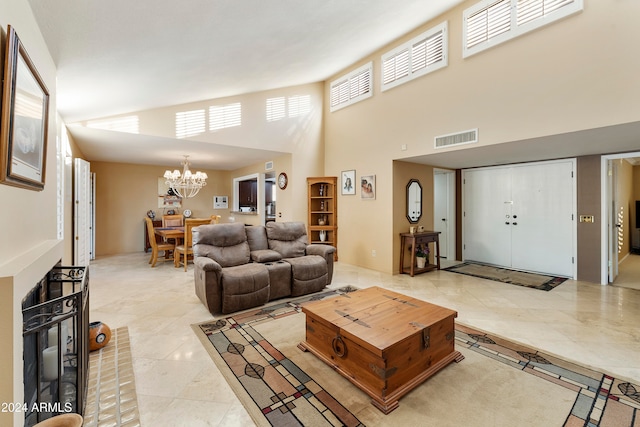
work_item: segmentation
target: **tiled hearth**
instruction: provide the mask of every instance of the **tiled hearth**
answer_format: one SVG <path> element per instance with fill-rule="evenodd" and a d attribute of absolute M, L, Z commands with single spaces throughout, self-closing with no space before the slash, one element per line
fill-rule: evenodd
<path fill-rule="evenodd" d="M 84 427 L 93 427 L 114 426 L 131 427 L 140 426 L 139 415 L 129 336 L 127 327 L 120 327 L 112 331 L 112 336 L 108 345 L 101 349 L 90 353 L 89 362 L 89 381 L 86 406 L 84 417 Z"/>

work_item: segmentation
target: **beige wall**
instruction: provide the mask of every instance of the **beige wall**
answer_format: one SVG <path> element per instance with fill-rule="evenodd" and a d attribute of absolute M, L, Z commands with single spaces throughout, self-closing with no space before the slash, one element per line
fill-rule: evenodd
<path fill-rule="evenodd" d="M 577 279 L 597 283 L 601 281 L 601 256 L 600 252 L 601 242 L 601 228 L 603 219 L 600 214 L 601 210 L 601 190 L 600 186 L 601 176 L 601 169 L 600 156 L 586 156 L 577 158 L 577 215 L 591 215 L 595 218 L 593 223 L 583 222 L 577 222 Z"/>
<path fill-rule="evenodd" d="M 153 210 L 158 220 L 166 210 L 158 207 L 157 196 L 158 181 L 167 169 L 175 169 L 176 165 L 157 166 L 102 162 L 91 162 L 91 171 L 96 174 L 96 256 L 143 251 L 144 245 L 144 218 L 148 210 Z M 181 214 L 186 209 L 191 209 L 193 218 L 201 218 L 213 215 L 221 215 L 221 222 L 242 222 L 248 224 L 259 224 L 259 217 L 252 215 L 244 215 L 232 211 L 233 201 L 233 179 L 256 173 L 264 173 L 264 162 L 233 171 L 202 170 L 208 174 L 207 185 L 193 198 L 183 200 L 182 206 L 178 210 Z M 277 189 L 277 221 L 286 221 L 293 220 L 306 221 L 306 205 L 302 211 L 293 200 L 290 184 L 284 191 Z M 284 155 L 273 159 L 276 174 L 283 171 L 291 175 L 291 155 Z M 217 195 L 229 195 L 229 209 L 213 209 L 213 198 Z"/>
<path fill-rule="evenodd" d="M 96 256 L 142 251 L 144 246 L 144 219 L 148 210 L 154 210 L 158 219 L 163 215 L 163 209 L 158 207 L 158 181 L 167 169 L 175 169 L 176 165 L 156 166 L 100 162 L 91 162 L 91 171 L 96 174 Z M 231 195 L 231 186 L 227 171 L 219 171 L 203 170 L 209 177 L 207 184 L 194 198 L 183 200 L 180 212 L 190 208 L 193 218 L 209 217 L 214 214 L 223 216 L 222 221 L 228 220 L 228 211 L 213 210 L 213 195 Z"/>
<path fill-rule="evenodd" d="M 394 237 L 392 243 L 392 271 L 397 273 L 399 271 L 400 247 L 400 239 L 399 234 L 408 232 L 410 225 L 423 226 L 428 230 L 433 230 L 434 224 L 434 213 L 433 209 L 434 195 L 434 168 L 418 164 L 400 161 L 393 161 L 393 219 L 393 231 Z M 422 216 L 417 224 L 410 224 L 406 216 L 407 211 L 406 192 L 406 187 L 410 179 L 417 179 L 420 183 L 422 187 Z M 406 261 L 404 265 L 409 265 Z"/>
<path fill-rule="evenodd" d="M 185 139 L 196 141 L 273 151 L 274 173 L 286 172 L 289 178 L 289 184 L 285 190 L 277 190 L 277 221 L 307 221 L 306 177 L 324 175 L 324 148 L 322 122 L 323 83 L 311 84 L 180 105 L 164 108 L 134 112 L 122 116 L 137 115 L 141 134 L 175 138 L 175 113 L 236 102 L 242 102 L 242 126 L 213 132 L 208 132 Z M 165 170 L 179 168 L 182 152 L 176 145 L 176 164 L 158 166 L 130 165 L 102 162 L 91 162 L 91 170 L 96 173 L 96 218 L 96 256 L 139 251 L 143 249 L 143 218 L 146 212 L 155 206 L 156 178 L 162 176 Z M 234 178 L 252 174 L 267 172 L 263 161 L 237 170 L 209 171 L 209 184 L 194 198 L 187 201 L 181 210 L 192 209 L 194 217 L 201 215 L 221 214 L 223 222 L 239 221 L 250 224 L 259 223 L 259 217 L 233 213 L 229 210 L 221 212 L 212 210 L 214 195 L 229 195 L 231 208 L 233 193 L 232 184 Z M 268 123 L 265 118 L 266 99 L 278 96 L 290 97 L 296 95 L 311 95 L 311 112 L 307 115 Z M 133 178 L 133 185 L 127 177 Z"/>
<path fill-rule="evenodd" d="M 376 201 L 366 203 L 341 197 L 340 201 L 351 209 L 340 209 L 341 241 L 341 260 L 388 272 L 398 268 L 390 263 L 398 229 L 403 229 L 404 213 L 391 211 L 397 201 L 393 189 L 401 188 L 406 182 L 396 183 L 391 161 L 434 153 L 433 140 L 435 136 L 479 127 L 480 142 L 474 146 L 490 145 L 640 120 L 637 100 L 640 96 L 637 73 L 640 68 L 640 56 L 628 54 L 635 50 L 640 31 L 633 18 L 640 13 L 640 3 L 605 0 L 586 4 L 584 12 L 518 38 L 466 59 L 462 59 L 462 11 L 476 1 L 470 1 L 436 19 L 327 80 L 324 96 L 329 100 L 329 82 L 372 59 L 374 66 L 374 97 L 332 113 L 325 104 L 325 175 L 339 175 L 341 170 L 356 169 L 357 174 L 377 174 L 378 192 Z M 449 67 L 380 93 L 380 56 L 397 45 L 446 20 L 449 25 Z M 378 248 L 378 260 L 370 259 L 371 248 Z M 342 230 L 348 226 L 347 236 Z M 600 53 L 594 61 L 594 52 Z"/>
<path fill-rule="evenodd" d="M 0 247 L 0 343 L 0 402 L 24 402 L 22 344 L 22 324 L 21 301 L 26 294 L 63 256 L 64 250 L 62 241 L 57 240 L 56 193 L 56 151 L 57 115 L 55 110 L 56 100 L 56 68 L 26 0 L 0 0 L 0 26 L 2 30 L 2 44 L 3 56 L 7 25 L 14 27 L 22 43 L 48 89 L 50 96 L 50 107 L 46 164 L 45 187 L 43 191 L 34 191 L 0 184 L 0 197 L 5 203 L 5 208 L 0 211 L 3 243 Z M 0 412 L 0 426 L 21 426 L 24 422 L 24 414 L 17 411 L 13 413 Z"/>

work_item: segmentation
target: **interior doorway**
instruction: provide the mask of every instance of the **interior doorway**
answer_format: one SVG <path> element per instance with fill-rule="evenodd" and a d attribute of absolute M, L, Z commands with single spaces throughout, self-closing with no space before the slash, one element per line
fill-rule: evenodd
<path fill-rule="evenodd" d="M 640 221 L 637 220 L 636 201 L 640 199 L 640 152 L 601 156 L 601 180 L 602 184 L 601 207 L 602 224 L 601 235 L 602 242 L 601 255 L 601 285 L 610 284 L 617 286 L 639 289 L 640 277 L 640 257 L 637 253 L 640 243 Z"/>
<path fill-rule="evenodd" d="M 455 244 L 456 240 L 455 205 L 455 171 L 451 170 L 434 169 L 434 230 L 440 232 L 439 241 L 441 258 L 449 260 L 455 260 L 456 248 Z"/>

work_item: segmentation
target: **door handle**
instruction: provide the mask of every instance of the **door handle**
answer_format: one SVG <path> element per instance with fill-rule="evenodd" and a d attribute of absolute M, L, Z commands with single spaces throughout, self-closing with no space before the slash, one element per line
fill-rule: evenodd
<path fill-rule="evenodd" d="M 510 222 L 505 222 L 506 225 L 510 225 Z"/>
<path fill-rule="evenodd" d="M 517 222 L 514 222 L 511 224 L 516 225 L 517 225 Z"/>
<path fill-rule="evenodd" d="M 446 221 L 446 218 L 442 218 L 442 221 Z"/>

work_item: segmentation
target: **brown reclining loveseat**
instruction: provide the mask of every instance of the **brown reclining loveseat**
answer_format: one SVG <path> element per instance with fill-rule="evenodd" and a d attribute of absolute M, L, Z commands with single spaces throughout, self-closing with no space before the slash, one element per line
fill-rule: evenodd
<path fill-rule="evenodd" d="M 304 222 L 270 222 L 265 226 L 248 226 L 238 223 L 203 225 L 193 229 L 193 240 L 195 287 L 196 294 L 212 314 L 229 313 L 261 305 L 278 298 L 303 295 L 319 291 L 332 282 L 334 247 L 322 244 L 309 244 Z"/>

